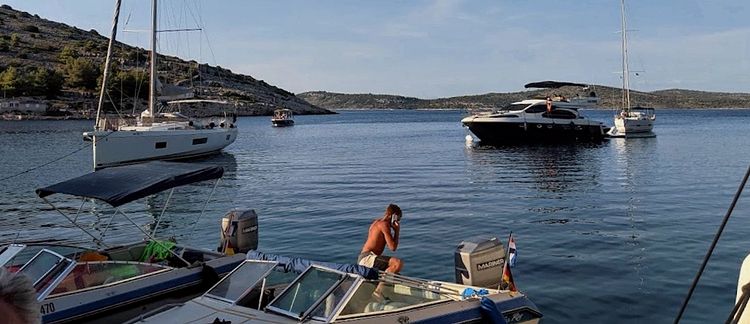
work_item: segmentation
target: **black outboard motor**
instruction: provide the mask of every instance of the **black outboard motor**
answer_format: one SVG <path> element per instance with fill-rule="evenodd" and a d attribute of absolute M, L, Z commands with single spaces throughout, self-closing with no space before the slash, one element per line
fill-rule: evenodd
<path fill-rule="evenodd" d="M 233 209 L 222 218 L 221 227 L 221 239 L 219 251 L 227 254 L 240 253 L 246 253 L 247 251 L 257 249 L 258 245 L 258 217 L 253 209 Z"/>

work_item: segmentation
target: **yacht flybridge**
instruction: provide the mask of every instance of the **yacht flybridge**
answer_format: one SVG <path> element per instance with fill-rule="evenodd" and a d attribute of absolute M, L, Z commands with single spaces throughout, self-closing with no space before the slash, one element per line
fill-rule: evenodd
<path fill-rule="evenodd" d="M 95 130 L 83 133 L 84 140 L 92 141 L 94 169 L 118 165 L 135 163 L 151 160 L 169 160 L 189 158 L 216 153 L 236 140 L 238 132 L 235 118 L 229 119 L 225 113 L 223 117 L 204 121 L 192 120 L 177 113 L 159 113 L 160 107 L 165 110 L 176 105 L 197 104 L 203 107 L 229 104 L 225 101 L 192 99 L 172 101 L 165 105 L 160 105 L 157 92 L 158 77 L 157 70 L 156 36 L 157 32 L 157 0 L 152 0 L 151 54 L 150 61 L 150 87 L 148 103 L 148 110 L 136 118 L 128 118 L 121 116 L 111 117 L 103 116 L 102 112 L 109 74 L 110 61 L 116 36 L 120 2 L 117 1 L 110 41 L 107 53 L 96 121 Z"/>

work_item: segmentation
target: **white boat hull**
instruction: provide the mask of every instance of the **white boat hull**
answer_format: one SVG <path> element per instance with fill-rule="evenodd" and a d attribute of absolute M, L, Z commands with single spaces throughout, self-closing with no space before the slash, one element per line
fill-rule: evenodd
<path fill-rule="evenodd" d="M 170 160 L 190 158 L 215 153 L 234 142 L 238 133 L 237 128 L 218 127 L 211 129 L 159 130 L 137 131 L 100 131 L 84 132 L 84 138 L 93 142 L 93 156 L 95 169 L 118 165 L 136 163 L 151 160 Z"/>
<path fill-rule="evenodd" d="M 654 119 L 646 116 L 637 115 L 625 117 L 619 115 L 614 118 L 614 125 L 610 130 L 608 134 L 613 137 L 643 137 L 656 136 L 652 132 L 653 129 Z"/>

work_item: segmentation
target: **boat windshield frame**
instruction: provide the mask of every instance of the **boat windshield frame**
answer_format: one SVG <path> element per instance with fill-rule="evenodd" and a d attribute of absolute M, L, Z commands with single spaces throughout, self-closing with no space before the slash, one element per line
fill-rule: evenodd
<path fill-rule="evenodd" d="M 311 265 L 298 276 L 277 296 L 267 305 L 265 309 L 270 312 L 302 321 L 308 318 L 317 309 L 319 305 L 325 301 L 327 297 L 347 279 L 353 279 L 354 281 L 352 285 L 343 296 L 334 306 L 329 316 L 325 318 L 325 322 L 329 322 L 338 315 L 341 309 L 346 303 L 359 285 L 364 279 L 358 275 L 344 272 L 317 265 Z M 317 271 L 329 273 L 333 273 L 339 275 L 338 279 L 332 284 L 316 299 L 303 311 L 298 314 L 275 306 L 276 303 L 281 301 L 289 293 L 294 289 L 295 285 L 306 279 L 308 275 L 314 271 Z M 324 319 L 316 316 L 314 319 Z"/>
<path fill-rule="evenodd" d="M 213 299 L 229 303 L 235 305 L 244 298 L 249 293 L 272 272 L 280 263 L 276 261 L 256 260 L 244 260 L 244 261 L 204 293 L 201 297 Z M 246 288 L 238 295 L 236 299 L 231 299 L 211 293 L 217 288 L 222 285 L 227 281 L 231 280 L 233 276 L 242 271 L 243 267 L 253 267 L 262 264 L 271 266 L 259 273 L 260 275 L 253 281 L 248 281 L 248 278 L 242 278 L 241 282 Z"/>
<path fill-rule="evenodd" d="M 0 252 L 0 267 L 5 266 L 8 262 L 12 261 L 15 257 L 27 247 L 25 244 L 21 244 L 11 243 L 3 248 Z"/>
<path fill-rule="evenodd" d="M 35 260 L 39 260 L 46 255 L 50 255 L 57 260 L 50 266 L 36 279 L 32 277 L 34 287 L 37 291 L 37 300 L 40 301 L 44 300 L 74 268 L 78 262 L 47 249 L 42 249 L 19 269 L 17 273 L 24 273 L 36 265 Z"/>

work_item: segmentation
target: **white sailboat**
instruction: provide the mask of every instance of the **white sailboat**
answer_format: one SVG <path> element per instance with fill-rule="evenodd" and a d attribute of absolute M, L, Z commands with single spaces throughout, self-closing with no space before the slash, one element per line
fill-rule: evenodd
<path fill-rule="evenodd" d="M 97 113 L 95 131 L 83 132 L 84 140 L 93 141 L 93 157 L 95 169 L 124 164 L 129 164 L 152 160 L 169 160 L 191 158 L 216 153 L 236 140 L 238 132 L 234 118 L 228 119 L 226 115 L 220 119 L 201 122 L 187 118 L 177 113 L 157 113 L 157 62 L 158 56 L 156 52 L 157 32 L 157 0 L 152 0 L 151 56 L 150 61 L 150 87 L 147 112 L 142 113 L 140 118 L 130 120 L 123 118 L 106 118 L 102 113 L 113 45 L 116 37 L 120 1 L 117 1 L 111 36 L 107 53 L 98 109 Z M 226 105 L 225 101 L 189 99 L 169 102 L 169 104 L 177 104 Z"/>
<path fill-rule="evenodd" d="M 656 117 L 653 108 L 643 108 L 639 107 L 635 108 L 631 107 L 629 88 L 629 71 L 627 51 L 627 36 L 625 10 L 624 0 L 621 0 L 621 25 L 622 29 L 621 38 L 622 42 L 621 46 L 622 52 L 622 95 L 621 106 L 614 118 L 614 125 L 608 133 L 612 137 L 652 137 L 656 135 L 652 131 Z"/>

